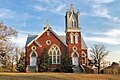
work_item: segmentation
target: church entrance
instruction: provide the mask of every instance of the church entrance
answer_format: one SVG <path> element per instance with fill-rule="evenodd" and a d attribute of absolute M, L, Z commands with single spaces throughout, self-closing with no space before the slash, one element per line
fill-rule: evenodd
<path fill-rule="evenodd" d="M 72 59 L 73 66 L 74 65 L 76 66 L 79 65 L 78 60 L 78 56 L 76 52 L 74 52 Z"/>
<path fill-rule="evenodd" d="M 36 56 L 34 52 L 33 52 L 30 58 L 30 66 L 36 66 Z"/>

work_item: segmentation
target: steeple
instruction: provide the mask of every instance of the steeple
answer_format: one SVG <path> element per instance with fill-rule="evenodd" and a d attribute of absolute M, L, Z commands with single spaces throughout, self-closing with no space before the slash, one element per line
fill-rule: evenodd
<path fill-rule="evenodd" d="M 46 23 L 46 27 L 50 27 L 48 20 L 47 18 Z"/>
<path fill-rule="evenodd" d="M 76 12 L 73 4 L 71 4 L 70 10 L 67 10 L 65 18 L 66 22 L 66 32 L 70 31 L 74 31 L 72 30 L 76 31 L 80 31 L 80 11 L 79 10 L 77 11 Z"/>
<path fill-rule="evenodd" d="M 44 30 L 47 28 L 51 28 L 49 24 L 48 19 L 46 21 L 46 26 L 45 24 Z"/>
<path fill-rule="evenodd" d="M 72 4 L 71 3 L 70 12 L 73 12 L 74 10 L 74 5 Z"/>

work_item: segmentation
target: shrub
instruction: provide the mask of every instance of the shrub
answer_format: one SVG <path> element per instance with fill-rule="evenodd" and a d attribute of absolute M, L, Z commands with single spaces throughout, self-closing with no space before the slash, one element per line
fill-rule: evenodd
<path fill-rule="evenodd" d="M 118 69 L 118 74 L 120 74 L 120 66 Z"/>
<path fill-rule="evenodd" d="M 58 69 L 56 69 L 52 72 L 61 72 L 61 70 L 57 68 Z"/>

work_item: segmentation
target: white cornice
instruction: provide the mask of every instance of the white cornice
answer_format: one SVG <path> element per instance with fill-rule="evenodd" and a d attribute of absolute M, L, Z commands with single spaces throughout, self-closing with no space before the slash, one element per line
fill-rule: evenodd
<path fill-rule="evenodd" d="M 66 30 L 66 32 L 81 32 L 80 29 L 80 28 L 73 27 L 75 28 L 71 27 L 68 27 Z"/>
<path fill-rule="evenodd" d="M 54 35 L 66 46 L 67 46 L 67 44 L 63 42 L 55 32 L 49 27 L 48 27 L 40 34 L 28 44 L 27 47 L 29 46 L 35 41 L 48 30 L 48 29 L 52 32 L 53 32 Z M 38 43 L 35 44 L 40 45 Z"/>

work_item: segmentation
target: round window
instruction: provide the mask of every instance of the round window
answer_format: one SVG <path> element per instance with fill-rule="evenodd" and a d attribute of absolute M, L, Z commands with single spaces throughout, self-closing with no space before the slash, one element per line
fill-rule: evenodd
<path fill-rule="evenodd" d="M 36 46 L 32 46 L 31 48 L 32 50 L 36 50 Z"/>
<path fill-rule="evenodd" d="M 49 41 L 48 39 L 46 42 L 47 45 L 50 45 L 51 43 L 50 39 Z"/>
<path fill-rule="evenodd" d="M 73 50 L 76 51 L 77 49 L 76 45 L 75 47 L 74 45 Z"/>

